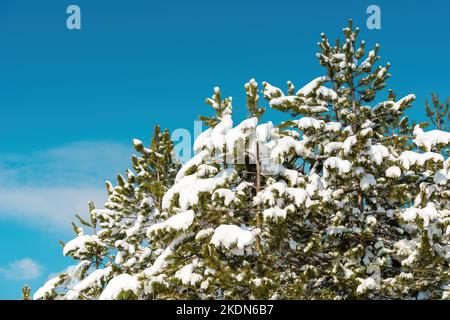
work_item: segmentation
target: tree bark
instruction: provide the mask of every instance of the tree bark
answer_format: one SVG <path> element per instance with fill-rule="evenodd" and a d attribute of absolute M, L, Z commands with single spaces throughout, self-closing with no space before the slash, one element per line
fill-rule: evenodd
<path fill-rule="evenodd" d="M 259 143 L 257 140 L 256 145 L 256 191 L 257 195 L 260 192 L 261 188 L 261 175 L 260 162 L 259 147 Z M 257 228 L 261 228 L 262 224 L 261 215 L 261 205 L 259 204 L 257 205 L 256 216 L 256 226 Z M 257 235 L 256 238 L 256 247 L 259 253 L 260 251 L 261 253 L 261 240 L 259 235 Z"/>

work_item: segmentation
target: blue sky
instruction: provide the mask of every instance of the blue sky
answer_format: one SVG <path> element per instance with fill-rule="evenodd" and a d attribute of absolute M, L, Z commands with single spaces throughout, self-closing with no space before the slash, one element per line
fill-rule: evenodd
<path fill-rule="evenodd" d="M 326 32 L 332 39 L 340 34 L 348 18 L 353 18 L 367 44 L 381 43 L 380 54 L 385 62 L 391 61 L 393 78 L 388 83 L 401 96 L 414 92 L 418 98 L 410 114 L 416 120 L 424 119 L 423 102 L 432 91 L 449 96 L 449 2 L 445 0 L 405 1 L 324 0 L 320 1 L 193 1 L 39 0 L 0 0 L 0 299 L 19 298 L 21 285 L 28 282 L 34 291 L 50 274 L 63 270 L 71 261 L 63 257 L 57 239 L 69 240 L 71 235 L 69 224 L 75 212 L 86 213 L 86 202 L 93 199 L 100 205 L 104 198 L 103 181 L 126 169 L 131 151 L 130 142 L 133 137 L 149 140 L 154 125 L 159 123 L 164 127 L 193 129 L 193 121 L 208 108 L 202 102 L 218 84 L 225 95 L 233 95 L 235 114 L 245 115 L 243 84 L 251 78 L 281 86 L 291 79 L 298 87 L 323 73 L 315 57 L 320 32 Z M 66 28 L 66 8 L 71 4 L 80 5 L 82 15 L 82 30 L 70 31 Z M 366 9 L 371 3 L 381 7 L 382 30 L 369 30 L 365 27 Z"/>

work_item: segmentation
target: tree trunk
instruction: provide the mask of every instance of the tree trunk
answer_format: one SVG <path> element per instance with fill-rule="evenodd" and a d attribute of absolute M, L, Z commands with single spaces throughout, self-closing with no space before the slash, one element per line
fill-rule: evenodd
<path fill-rule="evenodd" d="M 259 143 L 257 140 L 256 145 L 256 191 L 257 195 L 260 192 L 261 186 L 260 158 L 259 151 Z M 262 224 L 261 215 L 261 205 L 259 204 L 257 205 L 256 216 L 256 226 L 257 228 L 261 228 Z M 261 252 L 261 240 L 259 235 L 257 235 L 256 238 L 256 245 L 258 252 Z"/>

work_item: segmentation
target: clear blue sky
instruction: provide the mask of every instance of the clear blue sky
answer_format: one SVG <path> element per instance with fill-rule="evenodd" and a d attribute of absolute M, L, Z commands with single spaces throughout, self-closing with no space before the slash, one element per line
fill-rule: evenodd
<path fill-rule="evenodd" d="M 433 90 L 444 96 L 449 96 L 449 2 L 445 0 L 411 1 L 367 1 L 363 0 L 281 1 L 190 1 L 42 0 L 0 0 L 0 299 L 20 298 L 20 288 L 25 281 L 32 286 L 33 291 L 53 273 L 62 271 L 71 261 L 63 257 L 57 239 L 69 240 L 71 235 L 68 226 L 74 213 L 84 211 L 88 200 L 102 201 L 104 179 L 111 179 L 128 165 L 131 137 L 149 140 L 153 125 L 160 123 L 163 127 L 192 129 L 194 120 L 207 109 L 202 102 L 218 84 L 225 95 L 233 95 L 236 114 L 245 115 L 243 84 L 253 77 L 282 87 L 288 79 L 300 86 L 323 72 L 315 57 L 320 33 L 325 32 L 332 38 L 340 34 L 348 18 L 353 18 L 367 44 L 381 43 L 380 54 L 385 62 L 391 61 L 393 78 L 388 83 L 400 96 L 415 92 L 417 100 L 410 114 L 416 120 L 424 119 L 423 102 Z M 82 31 L 69 31 L 66 27 L 66 8 L 71 4 L 80 5 L 82 14 Z M 366 9 L 371 3 L 381 6 L 382 30 L 366 29 Z"/>

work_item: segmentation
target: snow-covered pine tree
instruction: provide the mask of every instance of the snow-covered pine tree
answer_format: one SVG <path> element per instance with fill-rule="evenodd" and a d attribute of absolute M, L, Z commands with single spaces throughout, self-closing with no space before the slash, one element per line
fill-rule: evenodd
<path fill-rule="evenodd" d="M 312 202 L 300 212 L 301 218 L 296 220 L 302 227 L 292 234 L 299 262 L 288 290 L 296 297 L 330 299 L 367 298 L 439 298 L 448 296 L 450 247 L 449 242 L 449 160 L 444 161 L 443 153 L 450 143 L 450 133 L 436 130 L 425 133 L 419 124 L 410 128 L 405 112 L 415 98 L 412 94 L 396 101 L 394 92 L 389 91 L 388 100 L 371 107 L 367 104 L 374 101 L 377 92 L 385 88 L 389 65 L 375 68 L 379 44 L 365 56 L 365 42 L 357 43 L 358 29 L 353 30 L 351 20 L 348 27 L 343 29 L 345 40 L 332 47 L 324 33 L 320 44 L 319 62 L 327 69 L 327 78 L 321 80 L 330 84 L 332 91 L 322 89 L 333 99 L 328 111 L 314 117 L 304 117 L 294 122 L 302 132 L 301 141 L 305 148 L 300 160 L 307 172 L 308 179 L 317 178 L 317 183 L 305 183 L 304 188 Z M 294 111 L 298 108 L 286 104 L 280 110 Z"/>
<path fill-rule="evenodd" d="M 152 224 L 160 212 L 162 196 L 173 183 L 180 164 L 172 157 L 173 144 L 168 130 L 161 132 L 160 127 L 156 125 L 150 147 L 146 148 L 140 140 L 133 139 L 134 146 L 139 155 L 131 155 L 132 170 L 127 170 L 125 176 L 117 175 L 117 185 L 113 186 L 109 181 L 105 182 L 109 198 L 102 209 L 96 209 L 93 204 L 89 202 L 89 222 L 77 214 L 80 226 L 72 224 L 76 235 L 74 239 L 65 244 L 61 242 L 64 255 L 79 261 L 77 265 L 70 268 L 49 281 L 33 295 L 34 299 L 93 299 L 102 298 L 107 299 L 136 298 L 137 284 L 129 274 L 134 274 L 141 271 L 155 260 L 155 256 L 147 244 L 146 231 L 147 227 Z M 115 292 L 113 287 L 110 291 L 103 290 L 105 286 L 113 278 L 120 278 L 128 283 L 128 290 Z M 89 229 L 91 233 L 85 233 L 85 228 Z"/>
<path fill-rule="evenodd" d="M 257 124 L 265 109 L 259 106 L 258 84 L 252 79 L 245 86 L 249 117 L 233 128 L 231 98 L 222 100 L 220 89 L 215 87 L 213 96 L 206 101 L 217 112 L 213 118 L 201 117 L 210 128 L 197 137 L 194 146 L 196 156 L 183 166 L 177 175 L 175 184 L 164 196 L 162 209 L 167 211 L 169 218 L 149 228 L 149 242 L 167 248 L 157 263 L 144 272 L 146 293 L 157 298 L 222 298 L 233 299 L 270 298 L 284 275 L 283 266 L 287 264 L 282 262 L 288 242 L 284 241 L 283 230 L 277 225 L 277 232 L 270 232 L 270 226 L 264 227 L 263 219 L 278 219 L 286 216 L 286 209 L 263 210 L 263 202 L 256 196 L 276 183 L 275 178 L 287 180 L 289 185 L 295 185 L 298 177 L 298 172 L 291 168 L 293 163 L 287 163 L 288 168 L 280 164 L 291 155 L 301 153 L 301 142 L 295 140 L 295 133 L 287 130 L 281 135 L 271 122 Z M 297 98 L 302 104 L 301 112 L 312 113 L 326 110 L 327 102 L 317 99 L 316 90 L 320 87 L 309 84 Z M 294 198 L 296 190 L 291 190 Z"/>
<path fill-rule="evenodd" d="M 331 45 L 323 33 L 318 58 L 326 73 L 296 91 L 293 83 L 287 82 L 287 93 L 264 81 L 262 92 L 254 79 L 245 85 L 249 117 L 233 127 L 231 98 L 222 99 L 219 87 L 207 102 L 216 112 L 212 118 L 202 118 L 209 128 L 198 137 L 194 145 L 195 156 L 178 171 L 173 183 L 150 214 L 152 221 L 138 228 L 147 235 L 133 252 L 120 237 L 114 260 L 92 272 L 88 267 L 97 261 L 105 263 L 107 250 L 95 242 L 84 252 L 74 252 L 90 263 L 87 268 L 77 267 L 92 278 L 83 295 L 64 293 L 61 298 L 99 298 L 180 299 L 184 298 L 217 299 L 333 299 L 450 298 L 449 270 L 450 250 L 450 162 L 445 153 L 450 145 L 450 133 L 440 130 L 424 131 L 425 123 L 411 125 L 405 112 L 416 98 L 412 94 L 398 100 L 392 90 L 388 90 L 386 102 L 376 96 L 386 87 L 389 65 L 377 67 L 379 44 L 366 54 L 364 41 L 357 42 L 358 31 L 350 23 L 344 30 L 344 40 Z M 264 111 L 258 98 L 261 92 L 271 108 L 292 116 L 276 126 L 271 122 L 261 123 Z M 100 243 L 116 243 L 118 239 L 106 240 L 107 234 L 114 235 L 128 226 L 125 222 L 104 226 Z M 58 277 L 38 291 L 34 298 L 54 298 Z M 139 211 L 139 207 L 117 206 L 116 213 Z M 148 176 L 141 183 L 153 184 L 156 176 Z M 123 190 L 127 184 L 119 182 Z"/>
<path fill-rule="evenodd" d="M 219 116 L 210 122 L 213 126 L 196 141 L 197 156 L 181 170 L 178 181 L 165 197 L 176 201 L 167 206 L 183 215 L 190 208 L 190 217 L 181 238 L 176 238 L 158 271 L 152 267 L 152 277 L 159 275 L 159 288 L 152 289 L 156 297 L 243 298 L 320 298 L 333 299 L 356 298 L 436 298 L 447 296 L 449 247 L 448 240 L 448 176 L 449 164 L 440 153 L 450 140 L 447 132 L 423 132 L 420 126 L 411 127 L 404 113 L 415 98 L 411 94 L 397 101 L 393 92 L 389 91 L 388 100 L 371 107 L 377 92 L 385 88 L 389 66 L 377 67 L 379 44 L 365 56 L 363 41 L 356 49 L 357 29 L 353 30 L 351 23 L 344 31 L 345 41 L 332 47 L 323 34 L 318 59 L 327 69 L 327 76 L 318 78 L 296 92 L 292 83 L 288 81 L 288 95 L 265 82 L 263 92 L 271 107 L 301 117 L 281 124 L 278 133 L 270 123 L 257 125 L 255 118 L 250 118 L 233 128 L 228 117 Z M 251 81 L 246 87 L 250 110 L 258 100 L 255 81 Z M 259 163 L 258 145 L 252 142 L 269 143 L 267 164 Z M 216 155 L 213 172 L 206 182 L 198 172 L 203 173 L 205 163 L 211 164 L 211 153 Z M 242 166 L 232 161 L 237 154 L 253 159 L 254 167 Z M 213 199 L 223 192 L 223 214 L 216 218 L 212 213 L 218 208 Z M 216 89 L 214 98 L 208 101 L 217 110 L 227 110 L 218 99 L 220 91 Z M 190 248 L 186 248 L 184 240 L 194 237 L 204 243 L 201 247 L 188 240 Z M 217 178 L 232 169 L 233 177 L 225 181 Z M 240 138 L 242 145 L 238 154 L 234 145 Z M 158 289 L 167 292 L 158 297 Z M 225 147 L 235 153 L 225 154 Z M 427 153 L 417 152 L 424 146 Z M 436 189 L 436 176 L 441 184 Z M 432 152 L 429 141 L 437 149 Z M 246 198 L 242 198 L 242 190 L 246 190 Z M 231 203 L 237 198 L 238 204 Z M 258 221 L 262 216 L 264 223 Z"/>

